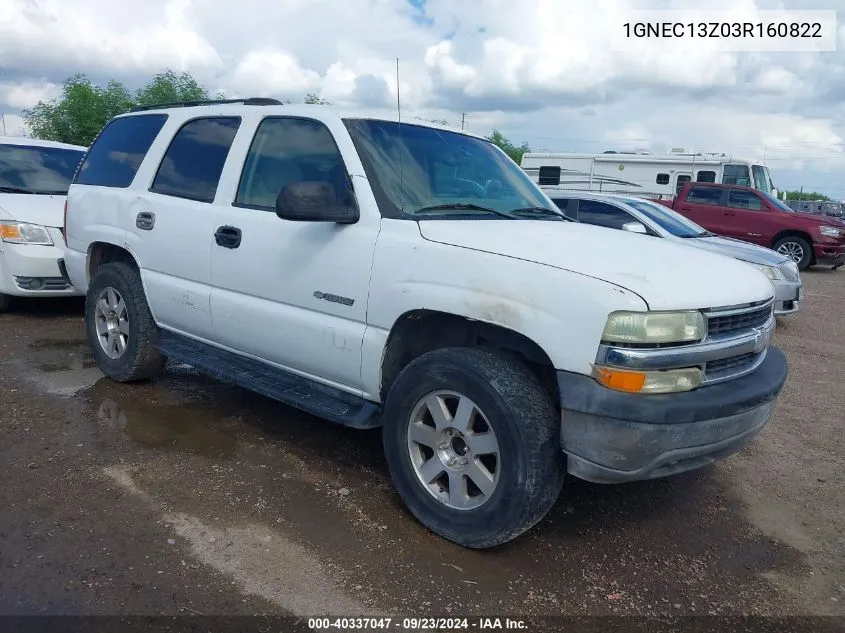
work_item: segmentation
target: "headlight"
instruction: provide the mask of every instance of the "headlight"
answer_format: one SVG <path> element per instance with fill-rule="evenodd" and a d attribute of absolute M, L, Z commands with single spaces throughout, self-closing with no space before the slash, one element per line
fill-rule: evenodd
<path fill-rule="evenodd" d="M 621 311 L 609 314 L 602 337 L 604 342 L 647 344 L 693 342 L 703 339 L 706 327 L 703 315 L 697 311 L 669 312 L 627 312 Z"/>
<path fill-rule="evenodd" d="M 753 266 L 762 272 L 771 280 L 782 280 L 783 276 L 778 268 L 770 266 L 758 264 L 751 262 L 745 262 L 752 266 Z"/>
<path fill-rule="evenodd" d="M 53 242 L 46 228 L 43 226 L 32 224 L 2 221 L 0 224 L 0 238 L 4 242 L 22 244 L 45 245 L 53 245 Z"/>
<path fill-rule="evenodd" d="M 843 235 L 843 231 L 837 228 L 830 226 L 821 226 L 820 229 L 820 233 L 825 236 L 830 237 L 839 237 Z"/>

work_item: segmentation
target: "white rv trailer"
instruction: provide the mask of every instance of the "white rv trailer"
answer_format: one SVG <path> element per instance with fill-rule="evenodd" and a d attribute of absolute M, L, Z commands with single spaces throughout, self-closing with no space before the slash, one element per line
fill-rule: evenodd
<path fill-rule="evenodd" d="M 772 183 L 768 167 L 759 161 L 742 159 L 724 154 L 703 154 L 675 153 L 663 154 L 608 152 L 596 154 L 554 153 L 527 152 L 523 155 L 521 166 L 532 179 L 548 192 L 556 190 L 578 190 L 635 195 L 654 198 L 673 198 L 686 182 L 695 181 L 749 186 L 777 197 L 777 191 Z"/>

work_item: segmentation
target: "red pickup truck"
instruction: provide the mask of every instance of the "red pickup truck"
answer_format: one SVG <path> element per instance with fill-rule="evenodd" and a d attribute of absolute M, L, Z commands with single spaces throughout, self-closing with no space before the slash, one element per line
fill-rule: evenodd
<path fill-rule="evenodd" d="M 762 191 L 742 186 L 695 182 L 691 182 L 684 185 L 674 200 L 654 200 L 673 209 L 711 232 L 768 247 L 793 259 L 802 271 L 815 264 L 831 265 L 835 269 L 845 264 L 845 223 L 837 219 L 794 211 L 781 201 Z"/>

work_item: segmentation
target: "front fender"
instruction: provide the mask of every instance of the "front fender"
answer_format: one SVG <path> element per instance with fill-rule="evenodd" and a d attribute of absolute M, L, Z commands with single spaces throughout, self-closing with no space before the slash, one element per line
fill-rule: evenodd
<path fill-rule="evenodd" d="M 590 375 L 607 315 L 614 310 L 646 310 L 647 306 L 639 296 L 621 287 L 584 275 L 509 257 L 420 240 L 413 222 L 401 222 L 414 228 L 414 232 L 383 230 L 376 248 L 368 307 L 368 325 L 363 346 L 362 369 L 363 388 L 368 397 L 378 400 L 383 355 L 391 330 L 403 314 L 416 310 L 432 310 L 496 325 L 517 332 L 533 341 L 545 351 L 556 369 Z"/>

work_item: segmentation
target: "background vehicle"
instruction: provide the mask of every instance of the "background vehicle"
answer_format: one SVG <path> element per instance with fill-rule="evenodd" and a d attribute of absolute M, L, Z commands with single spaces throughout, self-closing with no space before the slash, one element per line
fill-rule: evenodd
<path fill-rule="evenodd" d="M 780 316 L 796 312 L 803 297 L 803 288 L 797 265 L 790 258 L 763 247 L 737 240 L 716 235 L 663 205 L 637 197 L 618 194 L 603 194 L 566 192 L 557 194 L 552 200 L 567 216 L 577 221 L 609 228 L 625 230 L 677 241 L 684 244 L 718 253 L 744 261 L 758 268 L 771 280 L 775 290 L 775 314 Z"/>
<path fill-rule="evenodd" d="M 836 218 L 842 218 L 845 214 L 845 203 L 828 201 L 811 201 L 787 200 L 783 202 L 792 209 L 800 212 L 819 215 L 823 215 Z"/>
<path fill-rule="evenodd" d="M 845 228 L 835 220 L 816 215 L 795 212 L 783 202 L 765 193 L 746 187 L 696 183 L 687 183 L 673 201 L 657 200 L 662 204 L 674 210 L 714 233 L 765 246 L 791 258 L 802 271 L 815 264 L 829 264 L 835 269 L 845 264 Z"/>
<path fill-rule="evenodd" d="M 48 297 L 80 294 L 62 275 L 57 262 L 63 257 L 64 239 L 61 230 L 66 193 L 77 167 L 84 156 L 86 148 L 72 145 L 19 137 L 0 137 L 0 312 L 8 309 L 11 296 Z"/>
<path fill-rule="evenodd" d="M 768 167 L 760 162 L 719 154 L 689 154 L 677 153 L 663 154 L 607 152 L 599 154 L 537 153 L 528 152 L 523 155 L 521 165 L 534 181 L 553 195 L 556 191 L 567 190 L 593 191 L 607 193 L 620 193 L 657 198 L 670 198 L 678 193 L 684 184 L 693 181 L 749 186 L 777 197 L 777 191 L 772 183 Z"/>
<path fill-rule="evenodd" d="M 737 451 L 767 424 L 788 372 L 785 356 L 770 343 L 775 326 L 772 285 L 762 273 L 732 259 L 658 240 L 644 251 L 638 236 L 570 222 L 507 155 L 487 140 L 439 126 L 360 117 L 342 118 L 332 107 L 283 105 L 266 98 L 142 109 L 111 120 L 91 147 L 68 194 L 66 265 L 73 283 L 86 291 L 86 330 L 94 358 L 106 375 L 121 382 L 155 376 L 168 356 L 328 420 L 356 428 L 380 427 L 389 470 L 399 494 L 413 515 L 438 534 L 469 547 L 489 547 L 513 539 L 543 518 L 558 497 L 565 473 L 604 483 L 661 477 L 703 466 Z"/>

